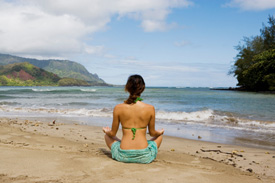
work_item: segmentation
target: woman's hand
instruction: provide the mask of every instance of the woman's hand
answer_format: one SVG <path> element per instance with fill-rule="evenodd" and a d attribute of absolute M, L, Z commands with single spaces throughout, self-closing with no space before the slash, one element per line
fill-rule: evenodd
<path fill-rule="evenodd" d="M 109 127 L 103 127 L 102 129 L 104 133 L 107 133 L 111 131 L 111 128 Z"/>
<path fill-rule="evenodd" d="M 114 136 L 111 136 L 111 135 L 110 131 L 111 133 L 111 128 L 109 127 L 103 127 L 102 129 L 104 133 L 110 137 L 111 138 L 112 138 L 117 141 L 121 141 L 118 137 Z"/>
<path fill-rule="evenodd" d="M 164 131 L 164 129 L 160 129 L 162 130 L 158 130 L 156 131 L 160 134 L 158 135 L 163 135 Z"/>

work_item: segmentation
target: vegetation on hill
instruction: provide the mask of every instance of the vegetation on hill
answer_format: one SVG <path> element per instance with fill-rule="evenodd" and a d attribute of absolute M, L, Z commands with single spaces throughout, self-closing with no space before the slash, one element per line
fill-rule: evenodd
<path fill-rule="evenodd" d="M 97 76 L 97 74 L 92 74 L 88 72 L 86 68 L 82 65 L 78 63 L 72 61 L 66 60 L 52 60 L 54 59 L 48 60 L 40 60 L 28 58 L 24 58 L 5 54 L 0 54 L 0 65 L 4 65 L 16 63 L 27 62 L 45 70 L 49 72 L 51 72 L 58 75 L 58 76 L 62 78 L 65 77 L 88 81 L 89 84 L 94 85 L 107 85 L 104 81 Z"/>
<path fill-rule="evenodd" d="M 25 62 L 23 63 L 19 63 L 11 64 L 3 66 L 0 66 L 0 85 L 5 86 L 57 86 L 58 82 L 61 78 L 55 74 L 46 71 L 31 64 L 29 63 Z"/>
<path fill-rule="evenodd" d="M 238 86 L 240 86 L 240 89 L 252 91 L 275 91 L 275 20 L 273 16 L 269 16 L 268 21 L 268 26 L 263 25 L 263 27 L 260 31 L 262 35 L 249 38 L 245 37 L 243 41 L 244 43 L 237 46 L 236 48 L 239 52 L 237 56 L 236 55 L 236 60 L 234 65 L 231 70 L 230 73 L 237 77 L 238 82 Z"/>
<path fill-rule="evenodd" d="M 73 78 L 61 78 L 55 74 L 44 70 L 31 64 L 27 62 L 22 62 L 24 63 L 19 63 L 9 64 L 4 66 L 0 66 L 0 86 L 90 86 L 90 85 L 87 81 L 75 79 Z"/>

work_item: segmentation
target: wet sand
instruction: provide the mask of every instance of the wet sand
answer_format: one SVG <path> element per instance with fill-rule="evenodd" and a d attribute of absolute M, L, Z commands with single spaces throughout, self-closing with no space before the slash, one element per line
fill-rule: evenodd
<path fill-rule="evenodd" d="M 34 119 L 30 120 L 0 118 L 0 182 L 14 182 L 18 183 L 27 182 L 37 182 L 41 183 L 52 182 L 62 182 L 66 183 L 75 182 L 129 182 L 133 183 L 138 182 L 185 182 L 189 183 L 198 182 L 221 182 L 225 183 L 234 182 L 252 183 L 261 182 L 275 182 L 275 151 L 256 148 L 252 148 L 230 145 L 206 142 L 199 140 L 191 140 L 180 138 L 165 136 L 156 160 L 150 164 L 130 164 L 118 162 L 111 158 L 110 150 L 106 146 L 104 141 L 102 129 L 98 127 L 75 124 L 65 124 L 61 121 L 51 122 L 42 122 Z M 121 133 L 117 134 L 120 138 Z"/>

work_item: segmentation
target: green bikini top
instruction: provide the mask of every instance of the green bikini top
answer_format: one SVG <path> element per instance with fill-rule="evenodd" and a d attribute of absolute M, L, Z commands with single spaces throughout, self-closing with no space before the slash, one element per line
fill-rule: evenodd
<path fill-rule="evenodd" d="M 138 101 L 143 101 L 143 99 L 139 97 L 138 96 L 134 102 L 135 103 Z"/>
<path fill-rule="evenodd" d="M 124 129 L 131 129 L 132 133 L 133 133 L 133 137 L 132 140 L 136 139 L 135 138 L 136 130 L 142 129 L 146 129 L 148 127 L 136 128 L 129 128 L 121 127 Z M 138 96 L 134 102 L 135 103 L 138 101 L 142 101 L 143 99 L 139 97 Z"/>
<path fill-rule="evenodd" d="M 148 127 L 136 128 L 129 128 L 121 127 L 124 129 L 131 129 L 132 133 L 133 133 L 133 137 L 132 140 L 136 139 L 135 138 L 136 130 L 142 129 L 146 129 Z"/>

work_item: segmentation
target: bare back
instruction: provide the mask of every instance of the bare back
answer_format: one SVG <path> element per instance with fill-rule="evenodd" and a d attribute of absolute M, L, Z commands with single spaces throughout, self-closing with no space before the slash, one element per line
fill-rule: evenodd
<path fill-rule="evenodd" d="M 121 124 L 123 128 L 122 130 L 123 134 L 120 147 L 122 148 L 120 149 L 143 149 L 147 147 L 148 145 L 146 138 L 146 135 L 147 127 L 149 123 L 153 123 L 155 122 L 154 115 L 155 115 L 154 108 L 152 105 L 146 104 L 142 102 L 138 102 L 134 104 L 119 104 L 115 107 L 117 120 L 120 121 Z M 133 133 L 130 128 L 136 128 L 135 138 L 133 140 Z"/>

